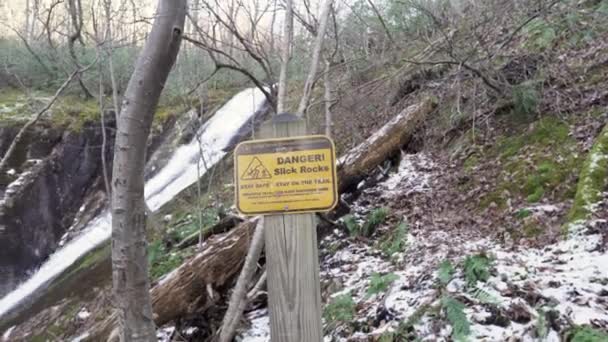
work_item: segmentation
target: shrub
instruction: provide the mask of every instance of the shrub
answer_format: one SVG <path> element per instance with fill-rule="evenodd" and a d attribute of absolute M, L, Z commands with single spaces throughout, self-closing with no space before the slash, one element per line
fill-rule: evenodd
<path fill-rule="evenodd" d="M 541 96 L 537 88 L 533 81 L 527 81 L 513 87 L 512 92 L 512 99 L 514 107 L 514 113 L 520 117 L 528 117 L 536 113 L 537 111 Z"/>

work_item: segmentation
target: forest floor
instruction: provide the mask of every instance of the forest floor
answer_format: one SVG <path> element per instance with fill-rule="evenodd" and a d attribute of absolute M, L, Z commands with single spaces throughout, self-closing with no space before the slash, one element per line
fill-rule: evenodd
<path fill-rule="evenodd" d="M 592 220 L 569 235 L 570 239 L 529 244 L 522 241 L 505 241 L 503 229 L 474 212 L 468 212 L 461 204 L 471 199 L 463 198 L 454 183 L 460 172 L 446 161 L 431 155 L 421 153 L 404 155 L 396 170 L 375 186 L 362 190 L 361 195 L 350 204 L 355 219 L 323 239 L 321 243 L 321 273 L 323 293 L 326 304 L 324 314 L 327 341 L 404 341 L 408 340 L 447 341 L 460 335 L 478 341 L 559 341 L 567 335 L 597 334 L 599 341 L 608 336 L 592 330 L 575 330 L 577 326 L 590 325 L 605 329 L 608 324 L 608 274 L 603 266 L 608 260 L 605 250 L 608 233 L 607 217 Z M 253 326 L 244 333 L 244 341 L 268 341 L 268 318 L 266 308 L 248 313 Z M 556 204 L 535 204 L 524 207 L 535 220 L 552 222 L 562 209 Z M 369 238 L 357 234 L 356 227 L 377 220 L 375 231 Z M 379 208 L 385 208 L 386 217 L 378 222 Z M 608 209 L 608 193 L 601 206 Z"/>

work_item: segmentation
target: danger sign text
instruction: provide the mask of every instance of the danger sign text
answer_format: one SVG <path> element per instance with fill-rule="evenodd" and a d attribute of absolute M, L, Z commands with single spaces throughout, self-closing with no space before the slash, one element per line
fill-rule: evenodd
<path fill-rule="evenodd" d="M 247 215 L 278 213 L 323 211 L 331 210 L 337 202 L 337 187 L 335 163 L 335 152 L 333 142 L 325 136 L 308 136 L 291 138 L 262 140 L 240 143 L 235 150 L 235 169 L 236 201 L 238 210 Z"/>

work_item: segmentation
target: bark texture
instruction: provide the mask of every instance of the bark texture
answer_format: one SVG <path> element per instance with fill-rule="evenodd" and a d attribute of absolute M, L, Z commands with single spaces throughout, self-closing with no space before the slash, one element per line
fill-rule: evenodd
<path fill-rule="evenodd" d="M 112 278 L 119 325 L 119 337 L 121 341 L 156 341 L 155 327 L 152 314 L 152 307 L 150 298 L 146 241 L 146 220 L 144 200 L 144 171 L 147 141 L 150 131 L 155 109 L 167 78 L 174 63 L 180 47 L 186 11 L 186 0 L 159 0 L 155 21 L 148 39 L 139 57 L 127 88 L 120 115 L 117 122 L 117 133 L 114 156 L 112 189 Z"/>
<path fill-rule="evenodd" d="M 339 193 L 345 192 L 354 187 L 382 162 L 398 151 L 409 140 L 420 125 L 435 108 L 436 104 L 432 99 L 426 98 L 419 103 L 406 108 L 365 141 L 350 151 L 344 156 L 340 158 L 338 168 Z"/>

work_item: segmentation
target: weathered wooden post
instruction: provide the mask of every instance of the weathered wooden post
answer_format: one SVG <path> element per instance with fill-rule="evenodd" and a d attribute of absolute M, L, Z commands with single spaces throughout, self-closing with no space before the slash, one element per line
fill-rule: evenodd
<path fill-rule="evenodd" d="M 236 168 L 237 208 L 245 214 L 267 214 L 264 219 L 271 336 L 272 342 L 313 342 L 322 340 L 321 307 L 318 252 L 315 211 L 323 211 L 331 209 L 337 201 L 337 186 L 335 176 L 335 154 L 333 143 L 325 136 L 307 136 L 306 122 L 297 116 L 290 114 L 280 114 L 261 126 L 260 136 L 263 140 L 243 143 L 235 149 Z"/>

